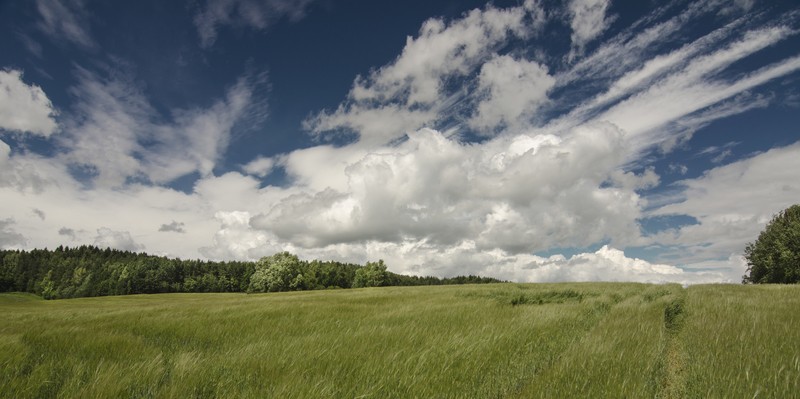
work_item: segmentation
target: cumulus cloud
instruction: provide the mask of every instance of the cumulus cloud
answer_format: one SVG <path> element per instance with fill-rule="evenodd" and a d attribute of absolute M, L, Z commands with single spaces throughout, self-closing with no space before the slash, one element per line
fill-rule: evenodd
<path fill-rule="evenodd" d="M 701 271 L 688 271 L 671 265 L 651 263 L 641 259 L 626 257 L 624 252 L 608 246 L 604 246 L 594 253 L 581 253 L 568 258 L 558 255 L 546 259 L 534 257 L 518 259 L 518 264 L 508 268 L 508 274 L 512 276 L 514 281 L 537 282 L 600 281 L 629 281 L 649 283 L 675 283 L 688 284 L 718 282 L 738 282 L 740 277 L 738 269 L 731 273 L 727 270 Z"/>
<path fill-rule="evenodd" d="M 0 70 L 0 130 L 23 132 L 48 137 L 57 130 L 57 124 L 55 120 L 57 113 L 50 100 L 39 86 L 26 84 L 22 79 L 22 71 L 10 69 L 12 70 Z"/>
<path fill-rule="evenodd" d="M 640 198 L 639 190 L 656 188 L 661 180 L 652 168 L 642 168 L 636 175 L 625 168 L 658 143 L 669 152 L 666 142 L 718 119 L 767 105 L 768 97 L 748 95 L 748 90 L 796 70 L 792 57 L 731 80 L 729 66 L 789 37 L 791 31 L 783 22 L 741 32 L 742 20 L 734 21 L 668 53 L 651 52 L 681 32 L 686 22 L 717 11 L 720 4 L 692 6 L 665 22 L 639 21 L 649 27 L 635 34 L 625 30 L 567 70 L 551 74 L 543 64 L 516 56 L 494 54 L 496 44 L 476 47 L 474 58 L 448 58 L 451 31 L 477 29 L 490 9 L 476 10 L 451 23 L 429 19 L 395 61 L 357 80 L 346 101 L 334 113 L 321 113 L 307 123 L 316 132 L 345 127 L 360 133 L 358 143 L 343 147 L 321 146 L 291 152 L 282 163 L 297 190 L 252 217 L 244 232 L 264 232 L 267 242 L 288 244 L 308 254 L 318 247 L 362 257 L 372 246 L 437 253 L 425 270 L 435 269 L 456 248 L 471 247 L 470 257 L 499 251 L 512 258 L 553 247 L 584 247 L 604 241 L 617 245 L 643 245 L 653 240 L 640 237 L 637 219 L 644 216 L 643 209 L 662 204 Z M 480 143 L 460 143 L 459 136 L 426 129 L 415 131 L 413 127 L 436 122 L 456 99 L 441 87 L 443 76 L 474 76 L 476 85 L 465 89 L 478 99 L 460 106 L 473 107 L 469 122 L 473 128 L 489 130 L 512 126 L 496 137 Z M 539 110 L 555 100 L 570 105 L 569 86 L 598 83 L 607 88 L 574 104 L 574 110 L 538 129 L 536 124 L 547 119 Z M 509 9 L 506 15 L 520 15 L 493 44 L 531 33 L 523 9 Z M 671 281 L 731 281 L 732 268 L 714 263 L 725 270 L 704 275 L 689 274 Z M 436 67 L 411 68 L 425 64 L 415 51 L 420 43 L 433 50 L 423 54 L 438 60 Z M 686 265 L 709 259 L 730 259 L 731 248 L 704 258 L 686 259 Z M 593 254 L 592 262 L 626 262 L 610 253 Z M 409 270 L 411 251 L 398 258 L 400 270 Z M 606 24 L 606 2 L 598 16 Z M 686 174 L 686 165 L 675 165 L 674 171 Z M 584 35 L 584 45 L 596 36 Z M 403 135 L 406 139 L 385 145 Z M 611 276 L 615 271 L 598 267 Z"/>
<path fill-rule="evenodd" d="M 144 246 L 136 243 L 131 234 L 127 231 L 115 231 L 105 227 L 97 230 L 97 235 L 94 241 L 94 245 L 101 248 L 110 248 L 128 251 L 144 251 Z"/>
<path fill-rule="evenodd" d="M 480 130 L 494 128 L 500 125 L 504 125 L 511 130 L 517 130 L 521 124 L 520 118 L 533 118 L 539 106 L 547 100 L 547 92 L 555 83 L 555 79 L 549 75 L 547 67 L 537 63 L 524 60 L 517 60 L 509 56 L 505 55 L 497 57 L 482 65 L 478 80 L 479 91 L 487 97 L 478 104 L 475 115 L 469 121 L 472 126 Z"/>
<path fill-rule="evenodd" d="M 263 30 L 281 18 L 287 18 L 293 21 L 299 20 L 305 16 L 306 10 L 313 0 L 208 0 L 195 15 L 194 22 L 201 40 L 201 46 L 206 47 L 213 45 L 216 40 L 219 28 L 228 25 L 236 27 L 245 27 L 259 30 Z"/>
<path fill-rule="evenodd" d="M 223 228 L 215 235 L 214 246 L 203 248 L 203 254 L 216 259 L 255 259 L 281 251 L 290 251 L 305 259 L 330 259 L 342 261 L 363 263 L 374 259 L 383 259 L 392 271 L 410 275 L 447 277 L 471 274 L 490 276 L 505 280 L 521 282 L 610 281 L 628 281 L 654 283 L 674 283 L 689 284 L 719 282 L 738 282 L 745 267 L 739 258 L 731 257 L 733 263 L 711 262 L 697 265 L 699 270 L 685 270 L 671 265 L 651 263 L 641 259 L 627 257 L 622 251 L 605 245 L 595 252 L 577 254 L 569 258 L 557 254 L 547 258 L 529 254 L 510 254 L 500 249 L 490 250 L 480 249 L 473 240 L 465 240 L 446 247 L 424 241 L 411 240 L 396 242 L 371 241 L 356 243 L 344 243 L 312 248 L 298 248 L 247 224 L 250 215 L 243 213 L 217 214 Z"/>
<path fill-rule="evenodd" d="M 266 233 L 250 229 L 250 212 L 238 211 L 230 212 L 218 212 L 213 216 L 220 224 L 219 230 L 215 233 L 212 245 L 199 249 L 203 255 L 213 259 L 229 260 L 234 259 L 256 259 L 279 251 L 270 251 L 268 237 Z"/>
<path fill-rule="evenodd" d="M 538 23 L 536 7 L 531 1 L 523 6 L 505 9 L 490 7 L 483 10 L 476 9 L 449 23 L 441 19 L 430 19 L 424 22 L 416 38 L 409 37 L 402 52 L 393 62 L 356 79 L 348 95 L 348 101 L 332 112 L 327 111 L 319 113 L 306 121 L 306 128 L 317 134 L 342 129 L 349 129 L 355 132 L 363 143 L 371 145 L 381 145 L 402 136 L 409 131 L 414 131 L 435 120 L 441 111 L 448 108 L 457 99 L 443 87 L 447 79 L 468 76 L 492 56 L 495 50 L 511 37 L 525 37 L 535 32 Z M 525 73 L 539 74 L 528 68 Z"/>
<path fill-rule="evenodd" d="M 609 124 L 597 124 L 576 130 L 573 136 L 562 140 L 555 136 L 527 135 L 497 138 L 481 145 L 461 143 L 437 131 L 426 129 L 410 134 L 407 141 L 395 147 L 385 147 L 364 153 L 346 152 L 353 156 L 332 163 L 328 156 L 311 156 L 319 153 L 318 149 L 302 150 L 287 154 L 287 171 L 299 181 L 308 183 L 307 190 L 282 199 L 268 211 L 254 217 L 252 224 L 296 245 L 306 247 L 373 240 L 394 242 L 404 239 L 426 240 L 447 245 L 472 237 L 482 249 L 498 248 L 512 252 L 537 251 L 557 244 L 584 246 L 605 238 L 620 239 L 635 234 L 639 199 L 634 190 L 639 179 L 652 179 L 652 176 L 618 175 L 615 171 L 625 151 L 621 133 Z M 331 174 L 344 177 L 317 182 L 314 175 L 324 164 Z M 304 169 L 293 169 L 294 164 L 304 165 Z"/>
<path fill-rule="evenodd" d="M 85 48 L 91 48 L 96 46 L 95 42 L 88 31 L 88 15 L 83 0 L 37 0 L 36 5 L 39 13 L 42 19 L 39 24 L 39 28 L 53 39 L 62 40 L 66 40 Z"/>

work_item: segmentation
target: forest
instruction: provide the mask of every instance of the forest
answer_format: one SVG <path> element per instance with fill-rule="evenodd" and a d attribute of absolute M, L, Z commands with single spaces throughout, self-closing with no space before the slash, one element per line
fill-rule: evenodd
<path fill-rule="evenodd" d="M 184 260 L 85 245 L 71 248 L 60 246 L 52 250 L 45 249 L 0 251 L 0 292 L 28 292 L 49 299 L 156 293 L 219 292 L 272 292 L 380 286 L 404 286 L 490 283 L 501 282 L 497 279 L 477 276 L 461 276 L 449 278 L 410 276 L 389 272 L 383 261 L 369 262 L 365 265 L 320 260 L 304 261 L 286 252 L 263 258 L 256 262 L 240 261 L 221 262 L 197 260 Z"/>

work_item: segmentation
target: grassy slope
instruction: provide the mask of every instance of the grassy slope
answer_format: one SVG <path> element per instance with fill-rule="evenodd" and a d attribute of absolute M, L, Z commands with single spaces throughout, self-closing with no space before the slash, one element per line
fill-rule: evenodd
<path fill-rule="evenodd" d="M 0 397 L 372 397 L 376 398 L 493 397 L 754 397 L 791 397 L 800 387 L 800 352 L 795 344 L 800 341 L 800 286 L 780 287 L 708 286 L 689 287 L 632 284 L 581 284 L 505 285 L 389 288 L 254 295 L 232 294 L 170 294 L 41 301 L 29 295 L 0 294 Z"/>

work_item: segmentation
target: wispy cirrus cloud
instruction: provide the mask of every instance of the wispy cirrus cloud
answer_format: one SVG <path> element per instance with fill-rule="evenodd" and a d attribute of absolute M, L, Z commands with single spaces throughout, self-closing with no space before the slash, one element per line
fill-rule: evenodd
<path fill-rule="evenodd" d="M 257 30 L 263 30 L 280 19 L 285 18 L 295 21 L 304 17 L 306 10 L 313 0 L 208 0 L 194 16 L 194 23 L 198 31 L 202 47 L 212 46 L 216 40 L 220 28 L 225 26 L 240 27 L 245 27 Z"/>
<path fill-rule="evenodd" d="M 67 134 L 60 141 L 67 150 L 63 158 L 75 167 L 82 168 L 94 184 L 111 187 L 123 185 L 130 179 L 151 181 L 160 185 L 195 171 L 204 176 L 209 175 L 227 147 L 233 130 L 239 121 L 246 120 L 251 126 L 257 126 L 267 115 L 266 104 L 258 91 L 266 82 L 266 74 L 245 76 L 229 87 L 224 98 L 218 100 L 208 108 L 174 109 L 166 118 L 156 112 L 143 92 L 130 80 L 119 74 L 104 75 L 77 67 L 79 82 L 72 90 L 77 103 L 65 129 Z"/>
<path fill-rule="evenodd" d="M 37 9 L 41 17 L 39 28 L 54 40 L 65 40 L 81 47 L 89 49 L 98 46 L 89 31 L 89 14 L 86 9 L 84 0 L 36 0 Z"/>
<path fill-rule="evenodd" d="M 604 32 L 615 18 L 606 14 L 611 2 L 610 0 L 570 0 L 567 6 L 572 31 L 571 36 L 571 43 L 572 47 L 568 57 L 570 61 L 584 52 L 586 45 Z"/>
<path fill-rule="evenodd" d="M 680 189 L 670 203 L 651 211 L 650 215 L 688 215 L 697 219 L 699 223 L 664 232 L 650 238 L 653 243 L 676 248 L 672 261 L 687 264 L 710 259 L 726 259 L 732 254 L 740 253 L 746 243 L 754 240 L 774 214 L 794 204 L 800 196 L 800 185 L 797 181 L 797 171 L 800 167 L 800 141 L 791 145 L 778 148 L 711 169 L 698 178 L 680 181 L 676 184 Z"/>

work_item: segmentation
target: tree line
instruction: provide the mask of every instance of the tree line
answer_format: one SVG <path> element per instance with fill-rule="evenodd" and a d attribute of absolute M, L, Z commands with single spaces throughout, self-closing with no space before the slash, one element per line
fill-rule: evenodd
<path fill-rule="evenodd" d="M 476 276 L 461 276 L 449 278 L 410 276 L 389 272 L 383 261 L 369 262 L 365 265 L 320 260 L 302 261 L 295 255 L 285 252 L 262 258 L 256 262 L 234 261 L 222 262 L 179 259 L 84 245 L 72 248 L 60 246 L 54 250 L 36 249 L 28 251 L 14 250 L 0 250 L 0 292 L 16 291 L 33 293 L 49 299 L 152 293 L 201 292 L 270 292 L 364 287 L 494 283 L 501 280 Z"/>

